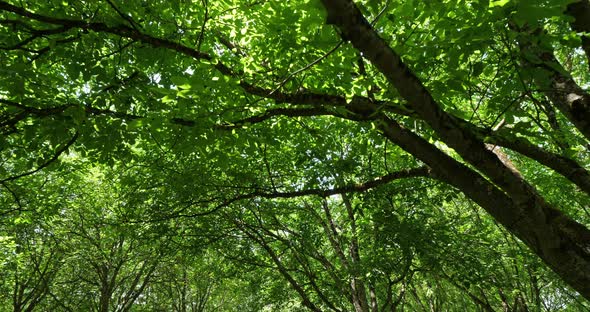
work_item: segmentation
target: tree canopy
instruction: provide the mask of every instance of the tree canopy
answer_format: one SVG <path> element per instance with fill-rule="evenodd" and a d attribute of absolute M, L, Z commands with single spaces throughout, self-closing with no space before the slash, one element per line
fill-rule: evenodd
<path fill-rule="evenodd" d="M 590 302 L 590 0 L 379 0 L 167 0 L 35 1 L 0 0 L 0 311 L 372 311 L 589 311 Z"/>

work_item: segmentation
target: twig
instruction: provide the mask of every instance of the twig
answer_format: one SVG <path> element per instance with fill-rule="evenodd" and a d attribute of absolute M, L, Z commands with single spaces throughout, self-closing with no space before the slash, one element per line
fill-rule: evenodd
<path fill-rule="evenodd" d="M 202 0 L 205 10 L 205 13 L 203 23 L 201 27 L 201 30 L 198 39 L 197 47 L 197 51 L 200 51 L 204 35 L 206 24 L 208 20 L 208 0 Z"/>
<path fill-rule="evenodd" d="M 7 189 L 9 193 L 13 196 L 14 200 L 16 203 L 18 207 L 16 210 L 21 211 L 23 211 L 23 209 L 20 199 L 14 190 L 10 188 L 6 182 L 4 181 L 3 180 L 0 184 L 5 188 Z M 14 211 L 15 209 L 14 209 L 2 214 L 4 215 L 10 212 Z"/>
<path fill-rule="evenodd" d="M 111 0 L 105 0 L 120 16 L 124 19 L 136 30 L 138 30 L 138 26 L 137 28 L 138 25 L 140 29 L 142 26 L 136 23 L 130 16 L 126 15 L 121 11 L 117 8 Z"/>
<path fill-rule="evenodd" d="M 35 169 L 18 175 L 6 178 L 2 180 L 0 180 L 0 183 L 4 183 L 9 181 L 13 181 L 23 177 L 31 175 L 36 173 L 40 171 L 48 166 L 52 163 L 56 161 L 62 153 L 66 151 L 76 140 L 79 136 L 79 132 L 77 130 L 74 135 L 64 146 L 57 150 L 53 157 Z"/>
<path fill-rule="evenodd" d="M 320 57 L 303 67 L 289 74 L 274 90 L 269 93 L 269 96 L 273 94 L 285 85 L 291 78 L 297 74 L 306 70 L 317 64 L 326 58 L 337 50 L 344 42 L 342 39 L 335 47 L 330 50 Z M 386 10 L 388 6 L 390 1 L 388 0 L 384 7 L 373 20 L 370 25 L 374 25 Z"/>
<path fill-rule="evenodd" d="M 323 55 L 312 62 L 301 68 L 289 74 L 274 90 L 269 93 L 269 96 L 273 94 L 281 88 L 295 75 L 299 73 L 308 69 L 317 64 L 326 58 L 338 49 L 344 42 L 342 39 L 336 46 Z"/>

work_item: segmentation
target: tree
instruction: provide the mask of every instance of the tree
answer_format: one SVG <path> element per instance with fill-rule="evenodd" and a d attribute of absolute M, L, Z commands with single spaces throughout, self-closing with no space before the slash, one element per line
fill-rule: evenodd
<path fill-rule="evenodd" d="M 120 219 L 125 204 L 123 199 L 107 196 L 112 188 L 103 184 L 107 181 L 95 181 L 91 178 L 86 181 L 91 185 L 88 189 L 91 193 L 78 192 L 72 201 L 64 204 L 69 206 L 68 211 L 72 215 L 64 214 L 62 221 L 64 235 L 68 245 L 69 255 L 64 263 L 65 271 L 61 276 L 59 291 L 60 305 L 69 307 L 70 312 L 82 308 L 99 312 L 115 311 L 120 312 L 130 311 L 142 295 L 158 266 L 167 259 L 165 238 L 151 233 L 149 228 L 133 227 L 121 225 Z M 136 205 L 133 209 L 138 209 L 142 206 Z"/>
<path fill-rule="evenodd" d="M 55 229 L 57 224 L 53 218 L 53 214 L 59 209 L 59 204 L 54 201 L 59 195 L 59 188 L 49 187 L 42 187 L 56 177 L 49 173 L 40 179 L 31 179 L 26 188 L 11 188 L 11 197 L 1 197 L 2 215 L 0 229 L 2 261 L 0 277 L 0 307 L 0 311 L 34 311 L 42 307 L 44 302 L 53 296 L 52 288 L 62 269 L 66 251 L 62 238 Z M 47 192 L 47 196 L 42 196 L 43 192 Z"/>
<path fill-rule="evenodd" d="M 168 210 L 153 212 L 151 222 L 219 215 L 257 200 L 297 201 L 302 197 L 327 197 L 368 191 L 417 176 L 433 179 L 451 187 L 479 206 L 525 245 L 584 298 L 590 299 L 590 216 L 586 209 L 590 203 L 589 144 L 590 96 L 586 90 L 590 79 L 589 1 L 436 1 L 427 3 L 336 0 L 308 1 L 201 1 L 199 5 L 177 1 L 107 1 L 99 2 L 30 1 L 26 6 L 16 1 L 0 1 L 2 80 L 0 84 L 2 164 L 0 176 L 4 196 L 18 202 L 20 189 L 28 179 L 55 168 L 61 156 L 100 162 L 119 168 L 138 166 L 146 169 Z M 233 224 L 272 256 L 272 249 L 259 230 L 238 222 Z M 304 294 L 291 283 L 307 307 Z M 366 310 L 360 299 L 357 311 Z"/>
<path fill-rule="evenodd" d="M 61 268 L 63 256 L 63 248 L 51 232 L 47 230 L 47 225 L 37 223 L 33 225 L 26 222 L 17 225 L 9 237 L 14 239 L 12 252 L 8 254 L 5 260 L 7 265 L 2 274 L 2 282 L 3 294 L 0 300 L 6 307 L 6 312 L 10 306 L 14 312 L 33 311 L 51 294 L 50 288 Z"/>
<path fill-rule="evenodd" d="M 231 246 L 226 253 L 227 260 L 238 265 L 273 269 L 276 279 L 281 279 L 301 297 L 304 306 L 313 311 L 451 311 L 489 311 L 552 310 L 556 303 L 585 310 L 583 303 L 550 300 L 548 294 L 567 292 L 562 286 L 551 287 L 546 281 L 553 279 L 552 274 L 543 271 L 541 262 L 522 251 L 522 246 L 514 243 L 514 238 L 491 220 L 482 218 L 483 211 L 474 207 L 465 207 L 465 201 L 451 190 L 442 190 L 440 185 L 427 180 L 407 195 L 399 191 L 418 185 L 417 181 L 405 180 L 362 194 L 351 194 L 334 196 L 321 200 L 306 199 L 299 201 L 257 201 L 246 205 L 244 210 L 225 214 L 224 219 L 236 224 L 242 235 L 236 235 Z"/>

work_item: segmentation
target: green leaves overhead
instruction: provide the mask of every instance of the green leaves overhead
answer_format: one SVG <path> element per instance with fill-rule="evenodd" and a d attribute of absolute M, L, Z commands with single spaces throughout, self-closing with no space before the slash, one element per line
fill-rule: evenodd
<path fill-rule="evenodd" d="M 0 269 L 0 309 L 131 311 L 187 310 L 286 311 L 498 310 L 587 309 L 590 296 L 588 235 L 590 107 L 588 57 L 584 2 L 516 0 L 502 1 L 363 1 L 337 0 L 249 1 L 238 0 L 152 1 L 4 1 L 0 1 L 0 232 Z"/>

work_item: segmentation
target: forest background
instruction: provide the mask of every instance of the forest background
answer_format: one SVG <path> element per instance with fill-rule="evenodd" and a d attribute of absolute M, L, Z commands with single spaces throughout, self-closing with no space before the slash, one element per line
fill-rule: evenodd
<path fill-rule="evenodd" d="M 590 2 L 586 0 L 439 0 L 425 1 L 275 0 L 23 1 L 0 1 L 0 311 L 590 311 L 590 92 Z"/>

